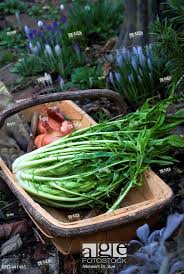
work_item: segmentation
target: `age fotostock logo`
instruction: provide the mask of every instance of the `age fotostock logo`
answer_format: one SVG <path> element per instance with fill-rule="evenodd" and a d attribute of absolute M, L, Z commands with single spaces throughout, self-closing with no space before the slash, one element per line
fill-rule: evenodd
<path fill-rule="evenodd" d="M 81 267 L 84 269 L 113 269 L 118 264 L 126 263 L 127 252 L 127 248 L 125 244 L 121 243 L 83 243 L 82 245 L 81 260 Z"/>

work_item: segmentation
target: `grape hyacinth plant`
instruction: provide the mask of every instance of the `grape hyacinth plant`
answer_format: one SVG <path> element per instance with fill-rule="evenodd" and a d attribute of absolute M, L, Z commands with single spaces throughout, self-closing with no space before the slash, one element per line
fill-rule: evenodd
<path fill-rule="evenodd" d="M 164 74 L 164 65 L 159 62 L 152 53 L 152 49 L 151 45 L 150 45 L 143 48 L 140 46 L 134 47 L 131 49 L 124 48 L 116 50 L 114 56 L 114 62 L 111 70 L 109 73 L 109 82 L 113 89 L 118 92 L 124 97 L 128 104 L 134 105 L 136 107 L 143 103 L 147 98 L 152 97 L 158 94 L 159 90 L 162 86 L 159 80 L 160 76 Z"/>
<path fill-rule="evenodd" d="M 84 65 L 85 63 L 85 59 L 84 55 L 81 50 L 79 43 L 74 42 L 70 42 L 71 44 L 69 47 L 66 41 L 66 31 L 64 28 L 63 18 L 61 18 L 62 23 L 56 21 L 49 25 L 39 19 L 37 24 L 39 29 L 32 29 L 27 26 L 24 27 L 24 31 L 27 38 L 27 44 L 28 52 L 22 59 L 21 63 L 15 65 L 14 72 L 21 74 L 24 76 L 36 75 L 38 71 L 30 67 L 25 70 L 21 69 L 21 65 L 26 66 L 26 62 L 28 58 L 34 59 L 34 63 L 38 63 L 39 68 L 39 72 L 45 72 L 53 74 L 60 75 L 65 78 L 70 77 L 71 72 L 73 68 Z"/>

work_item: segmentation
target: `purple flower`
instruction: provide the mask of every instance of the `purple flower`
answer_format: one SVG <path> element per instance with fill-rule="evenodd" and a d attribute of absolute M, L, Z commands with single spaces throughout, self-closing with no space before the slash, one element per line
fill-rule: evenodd
<path fill-rule="evenodd" d="M 61 21 L 64 25 L 66 23 L 67 19 L 67 17 L 63 15 L 61 17 Z"/>
<path fill-rule="evenodd" d="M 112 72 L 110 71 L 109 75 L 109 79 L 112 85 L 114 85 L 114 81 Z"/>
<path fill-rule="evenodd" d="M 152 70 L 152 66 L 150 58 L 148 58 L 147 61 L 148 66 L 150 70 Z"/>
<path fill-rule="evenodd" d="M 33 35 L 36 35 L 37 34 L 37 30 L 35 29 L 32 30 Z"/>
<path fill-rule="evenodd" d="M 30 41 L 28 45 L 30 50 L 32 51 L 33 46 L 31 42 Z"/>
<path fill-rule="evenodd" d="M 54 21 L 53 26 L 54 30 L 58 30 L 59 25 L 57 21 Z"/>
<path fill-rule="evenodd" d="M 33 32 L 31 30 L 28 37 L 29 40 L 33 40 L 34 38 Z"/>
<path fill-rule="evenodd" d="M 122 64 L 122 55 L 119 50 L 116 50 L 116 53 L 115 58 L 117 63 L 121 68 Z"/>
<path fill-rule="evenodd" d="M 42 38 L 43 34 L 43 32 L 39 31 L 38 33 L 38 37 L 41 38 Z"/>
<path fill-rule="evenodd" d="M 74 49 L 77 54 L 80 54 L 80 44 L 79 43 L 75 43 L 73 46 Z"/>
<path fill-rule="evenodd" d="M 52 85 L 53 81 L 52 83 L 52 78 L 50 74 L 45 73 L 44 76 L 44 77 L 48 83 Z"/>
<path fill-rule="evenodd" d="M 41 30 L 44 26 L 44 25 L 43 21 L 39 20 L 37 24 L 40 29 L 41 27 Z"/>
<path fill-rule="evenodd" d="M 51 25 L 48 25 L 47 28 L 48 31 L 52 31 L 53 29 Z"/>
<path fill-rule="evenodd" d="M 37 46 L 36 46 L 32 48 L 32 53 L 36 55 L 37 53 L 38 55 L 39 50 Z"/>
<path fill-rule="evenodd" d="M 135 56 L 132 56 L 132 60 L 131 63 L 134 69 L 137 70 L 137 62 Z"/>
<path fill-rule="evenodd" d="M 29 44 L 29 48 L 31 52 L 31 53 L 36 54 L 37 54 L 39 50 L 37 46 L 33 46 L 31 42 Z"/>
<path fill-rule="evenodd" d="M 135 81 L 134 80 L 133 75 L 131 73 L 128 77 L 129 82 Z"/>
<path fill-rule="evenodd" d="M 58 79 L 61 90 L 63 89 L 64 85 L 64 80 L 59 74 Z"/>
<path fill-rule="evenodd" d="M 52 52 L 52 50 L 49 44 L 46 44 L 45 47 L 46 53 L 51 56 L 53 55 Z"/>
<path fill-rule="evenodd" d="M 36 45 L 37 43 L 37 48 L 40 49 L 41 49 L 41 45 L 40 42 L 37 41 Z"/>
<path fill-rule="evenodd" d="M 124 47 L 123 47 L 122 51 L 122 55 L 124 59 L 128 59 L 129 60 L 130 59 L 132 55 L 131 56 L 130 50 Z"/>
<path fill-rule="evenodd" d="M 61 53 L 61 49 L 59 45 L 57 44 L 54 49 L 55 49 L 56 56 L 57 54 L 59 56 Z"/>
<path fill-rule="evenodd" d="M 142 79 L 139 74 L 138 77 L 139 82 L 142 82 Z"/>
<path fill-rule="evenodd" d="M 24 31 L 27 36 L 29 36 L 30 32 L 30 30 L 28 26 L 26 24 L 24 27 Z"/>
<path fill-rule="evenodd" d="M 115 72 L 115 77 L 118 82 L 122 81 L 121 80 L 121 76 L 120 73 Z"/>

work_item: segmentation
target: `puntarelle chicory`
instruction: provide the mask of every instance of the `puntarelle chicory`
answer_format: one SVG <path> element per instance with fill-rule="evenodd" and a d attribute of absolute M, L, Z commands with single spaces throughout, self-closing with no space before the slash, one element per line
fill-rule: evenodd
<path fill-rule="evenodd" d="M 151 164 L 156 163 L 162 165 L 168 165 L 172 164 L 176 161 L 173 157 L 169 156 L 169 152 L 172 147 L 184 147 L 184 138 L 170 133 L 176 126 L 184 122 L 184 110 L 180 110 L 174 115 L 167 115 L 167 109 L 173 99 L 167 99 L 158 103 L 154 106 L 150 106 L 148 101 L 138 110 L 114 121 L 110 121 L 98 124 L 85 129 L 81 129 L 50 144 L 18 158 L 13 165 L 13 171 L 20 185 L 37 201 L 43 204 L 55 207 L 62 207 L 71 209 L 94 206 L 103 206 L 108 208 L 108 213 L 118 208 L 124 198 L 132 187 L 141 186 L 143 182 L 142 173 L 149 169 Z M 112 200 L 107 199 L 113 195 L 117 195 L 116 199 L 112 205 L 107 202 Z"/>

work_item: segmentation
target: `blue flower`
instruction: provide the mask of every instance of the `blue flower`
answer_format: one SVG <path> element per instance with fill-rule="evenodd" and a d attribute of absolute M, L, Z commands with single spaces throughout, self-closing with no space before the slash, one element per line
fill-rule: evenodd
<path fill-rule="evenodd" d="M 80 44 L 79 43 L 75 43 L 73 46 L 74 49 L 77 54 L 80 54 Z"/>
<path fill-rule="evenodd" d="M 122 81 L 121 80 L 121 74 L 116 72 L 115 73 L 115 77 L 118 82 Z"/>
<path fill-rule="evenodd" d="M 29 44 L 29 49 L 32 51 L 33 46 L 31 42 L 29 42 L 28 46 Z"/>
<path fill-rule="evenodd" d="M 131 73 L 128 77 L 129 82 L 135 81 L 134 80 L 133 75 Z"/>
<path fill-rule="evenodd" d="M 52 85 L 53 81 L 52 82 L 52 78 L 50 74 L 45 73 L 44 76 L 44 77 L 48 83 Z"/>
<path fill-rule="evenodd" d="M 35 39 L 34 38 L 33 32 L 31 30 L 28 36 L 28 39 L 31 40 Z"/>
<path fill-rule="evenodd" d="M 54 49 L 55 49 L 55 53 L 59 56 L 61 53 L 61 49 L 59 45 L 57 44 Z"/>
<path fill-rule="evenodd" d="M 67 19 L 67 17 L 63 15 L 61 17 L 61 21 L 64 25 L 66 23 Z"/>
<path fill-rule="evenodd" d="M 137 70 L 137 61 L 135 57 L 133 55 L 131 62 L 132 65 L 135 70 Z"/>
<path fill-rule="evenodd" d="M 53 55 L 52 52 L 52 50 L 49 44 L 46 44 L 45 47 L 46 53 L 51 56 Z"/>
<path fill-rule="evenodd" d="M 37 46 L 33 46 L 31 42 L 29 44 L 29 48 L 31 52 L 31 53 L 36 54 L 37 54 L 39 50 Z"/>
<path fill-rule="evenodd" d="M 112 85 L 114 85 L 114 83 L 113 74 L 111 70 L 109 74 L 109 79 Z"/>
<path fill-rule="evenodd" d="M 139 82 L 142 82 L 142 79 L 140 75 L 138 75 L 138 78 Z"/>
<path fill-rule="evenodd" d="M 37 30 L 35 29 L 33 29 L 32 32 L 34 36 L 37 34 Z"/>
<path fill-rule="evenodd" d="M 38 55 L 39 50 L 37 46 L 36 46 L 32 48 L 32 53 L 36 55 L 37 53 Z"/>
<path fill-rule="evenodd" d="M 123 59 L 122 55 L 119 50 L 116 50 L 116 53 L 115 58 L 117 63 L 121 68 L 122 64 L 122 57 Z"/>
<path fill-rule="evenodd" d="M 37 24 L 39 28 L 43 28 L 44 26 L 44 25 L 43 21 L 39 20 Z"/>
<path fill-rule="evenodd" d="M 37 41 L 36 45 L 37 43 L 37 48 L 40 49 L 41 49 L 41 45 L 40 42 Z"/>
<path fill-rule="evenodd" d="M 28 26 L 26 24 L 24 27 L 24 31 L 27 36 L 29 36 L 30 32 L 30 30 Z"/>
<path fill-rule="evenodd" d="M 63 89 L 64 85 L 64 80 L 59 74 L 58 79 L 61 90 Z"/>
<path fill-rule="evenodd" d="M 53 29 L 51 25 L 48 25 L 47 28 L 48 31 L 52 31 Z"/>
<path fill-rule="evenodd" d="M 150 70 L 152 70 L 152 66 L 150 58 L 148 58 L 147 61 L 148 66 Z"/>
<path fill-rule="evenodd" d="M 58 30 L 59 25 L 57 21 L 54 21 L 53 25 L 53 29 L 56 30 Z"/>
<path fill-rule="evenodd" d="M 38 35 L 39 38 L 42 38 L 43 34 L 43 32 L 39 31 L 37 35 Z"/>

